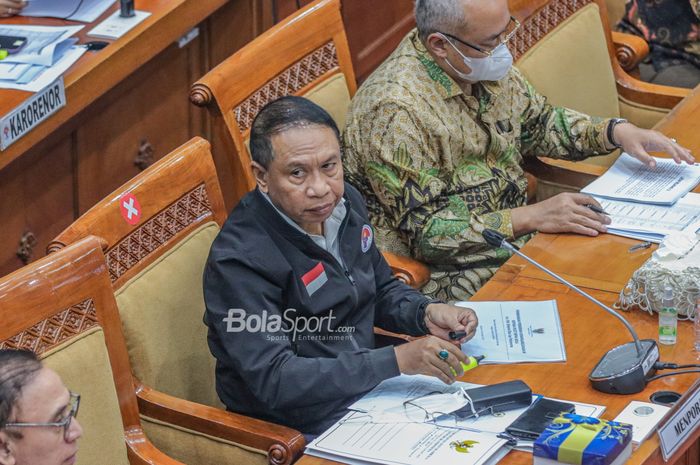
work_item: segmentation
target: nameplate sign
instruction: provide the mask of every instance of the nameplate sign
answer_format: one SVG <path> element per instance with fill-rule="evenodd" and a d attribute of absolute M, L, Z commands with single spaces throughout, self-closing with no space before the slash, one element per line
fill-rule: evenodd
<path fill-rule="evenodd" d="M 663 459 L 667 462 L 687 441 L 700 426 L 700 380 L 698 380 L 679 400 L 672 410 L 667 414 L 658 430 Z"/>
<path fill-rule="evenodd" d="M 62 77 L 31 97 L 25 101 L 0 120 L 0 150 L 4 150 L 53 114 L 66 105 L 65 89 Z"/>

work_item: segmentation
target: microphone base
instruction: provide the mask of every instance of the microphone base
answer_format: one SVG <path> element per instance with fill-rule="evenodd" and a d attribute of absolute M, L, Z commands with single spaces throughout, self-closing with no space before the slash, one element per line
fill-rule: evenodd
<path fill-rule="evenodd" d="M 637 353 L 634 341 L 616 347 L 608 351 L 600 360 L 589 376 L 593 388 L 601 392 L 612 394 L 632 394 L 640 392 L 645 389 L 648 378 L 654 375 L 656 371 L 654 365 L 659 359 L 659 351 L 655 340 L 649 339 L 639 340 L 644 353 L 641 358 Z"/>

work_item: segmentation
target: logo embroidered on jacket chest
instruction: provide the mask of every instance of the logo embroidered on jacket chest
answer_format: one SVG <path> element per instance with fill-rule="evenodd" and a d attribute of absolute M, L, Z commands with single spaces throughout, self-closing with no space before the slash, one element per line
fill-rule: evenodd
<path fill-rule="evenodd" d="M 365 224 L 362 229 L 361 236 L 361 249 L 363 253 L 366 253 L 370 248 L 372 244 L 373 238 L 373 233 L 371 228 L 369 225 Z"/>

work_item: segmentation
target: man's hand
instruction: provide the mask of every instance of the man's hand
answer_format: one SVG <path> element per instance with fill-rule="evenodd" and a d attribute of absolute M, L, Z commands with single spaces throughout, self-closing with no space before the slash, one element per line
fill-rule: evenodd
<path fill-rule="evenodd" d="M 669 138 L 657 131 L 638 128 L 634 125 L 629 123 L 620 123 L 615 126 L 613 130 L 614 141 L 621 145 L 622 150 L 638 159 L 652 168 L 657 164 L 648 151 L 658 151 L 667 153 L 672 156 L 676 163 L 680 163 L 684 162 L 691 164 L 695 162 L 695 159 L 690 151 L 680 145 L 674 140 Z"/>
<path fill-rule="evenodd" d="M 438 303 L 434 303 L 426 306 L 425 317 L 425 323 L 430 333 L 431 334 L 451 343 L 459 348 L 461 344 L 469 340 L 474 336 L 478 323 L 478 319 L 475 313 L 472 309 L 445 304 Z M 449 337 L 449 331 L 464 331 L 466 336 L 458 340 L 451 340 Z"/>
<path fill-rule="evenodd" d="M 27 5 L 26 1 L 20 0 L 0 0 L 0 17 L 9 17 L 20 13 L 22 9 Z"/>
<path fill-rule="evenodd" d="M 515 237 L 535 231 L 549 233 L 564 233 L 568 232 L 591 236 L 596 236 L 607 231 L 606 225 L 612 221 L 605 215 L 596 213 L 585 205 L 593 205 L 602 208 L 598 202 L 588 195 L 576 193 L 562 193 L 541 202 L 516 208 L 511 211 L 511 218 Z"/>
<path fill-rule="evenodd" d="M 467 356 L 458 348 L 434 336 L 428 336 L 400 345 L 394 348 L 400 372 L 407 375 L 420 374 L 436 377 L 447 384 L 453 383 L 455 378 L 463 375 L 463 370 L 459 362 L 467 362 Z M 443 350 L 449 353 L 447 360 L 442 360 L 438 354 Z"/>

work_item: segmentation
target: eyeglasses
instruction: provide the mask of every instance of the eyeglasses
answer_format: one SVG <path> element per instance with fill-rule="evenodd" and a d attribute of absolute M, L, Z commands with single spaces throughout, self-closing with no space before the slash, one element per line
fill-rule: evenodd
<path fill-rule="evenodd" d="M 521 23 L 515 18 L 512 15 L 508 24 L 505 30 L 501 35 L 503 36 L 498 45 L 488 50 L 469 43 L 451 34 L 441 32 L 441 34 L 475 50 L 487 56 L 492 56 L 495 49 L 502 45 L 506 45 L 512 38 L 520 27 Z"/>
<path fill-rule="evenodd" d="M 432 423 L 438 426 L 449 427 L 453 428 L 457 427 L 457 417 L 452 413 L 448 413 L 436 411 L 428 411 L 426 408 L 419 404 L 419 401 L 428 398 L 432 395 L 439 394 L 443 394 L 440 392 L 431 392 L 426 395 L 405 401 L 403 403 L 404 414 L 409 421 L 413 423 Z"/>
<path fill-rule="evenodd" d="M 70 392 L 70 398 L 68 406 L 66 408 L 67 411 L 63 417 L 57 422 L 38 423 L 27 423 L 23 422 L 13 423 L 6 423 L 4 428 L 44 427 L 48 427 L 63 428 L 63 432 L 64 440 L 68 440 L 68 434 L 72 420 L 76 417 L 79 409 L 80 401 L 80 395 L 72 392 Z"/>

